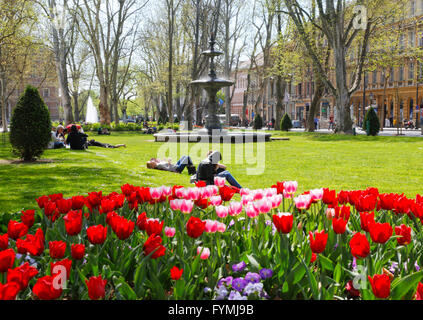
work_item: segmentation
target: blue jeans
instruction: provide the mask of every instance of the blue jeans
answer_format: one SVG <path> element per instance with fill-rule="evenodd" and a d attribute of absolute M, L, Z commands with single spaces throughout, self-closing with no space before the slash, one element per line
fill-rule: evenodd
<path fill-rule="evenodd" d="M 224 178 L 228 181 L 228 183 L 235 187 L 242 189 L 242 187 L 231 174 L 229 171 L 223 171 L 218 173 L 217 172 L 216 176 Z"/>
<path fill-rule="evenodd" d="M 65 148 L 65 144 L 62 142 L 61 142 L 57 141 L 59 142 L 54 142 L 54 149 L 56 149 Z"/>
<path fill-rule="evenodd" d="M 187 165 L 191 166 L 194 164 L 189 156 L 183 156 L 176 164 L 177 168 L 177 171 L 180 173 L 182 173 L 184 169 L 185 169 Z"/>

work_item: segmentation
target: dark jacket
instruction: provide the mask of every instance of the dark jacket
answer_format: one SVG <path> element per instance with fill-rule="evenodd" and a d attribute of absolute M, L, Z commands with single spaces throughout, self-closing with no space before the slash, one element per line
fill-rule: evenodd
<path fill-rule="evenodd" d="M 205 181 L 207 185 L 214 185 L 214 178 L 216 174 L 216 166 L 222 159 L 220 152 L 216 151 L 218 152 L 213 152 L 210 156 L 202 161 L 199 165 L 197 171 L 197 179 L 200 181 Z"/>
<path fill-rule="evenodd" d="M 66 144 L 69 144 L 71 149 L 74 150 L 83 150 L 87 148 L 87 139 L 88 135 L 78 132 L 71 132 L 68 136 L 66 140 Z"/>

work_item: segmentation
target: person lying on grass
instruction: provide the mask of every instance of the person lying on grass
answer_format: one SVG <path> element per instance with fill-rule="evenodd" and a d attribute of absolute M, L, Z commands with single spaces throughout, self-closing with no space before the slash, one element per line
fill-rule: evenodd
<path fill-rule="evenodd" d="M 202 161 L 199 165 L 197 171 L 197 179 L 200 181 L 205 181 L 207 185 L 214 185 L 214 178 L 217 177 L 226 178 L 229 184 L 237 188 L 242 189 L 242 187 L 227 169 L 225 165 L 219 163 L 222 159 L 222 154 L 218 151 L 208 151 L 207 158 Z"/>
<path fill-rule="evenodd" d="M 160 170 L 178 173 L 182 173 L 185 168 L 187 167 L 189 174 L 194 174 L 196 170 L 190 157 L 188 156 L 183 156 L 176 164 L 172 164 L 172 160 L 170 158 L 166 161 L 154 158 L 147 162 L 147 168 Z"/>

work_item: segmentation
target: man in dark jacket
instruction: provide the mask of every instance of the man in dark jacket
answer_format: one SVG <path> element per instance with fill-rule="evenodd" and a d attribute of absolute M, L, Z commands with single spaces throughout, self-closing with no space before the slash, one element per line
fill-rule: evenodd
<path fill-rule="evenodd" d="M 231 185 L 236 187 L 242 190 L 242 187 L 231 174 L 230 172 L 226 170 L 226 166 L 218 163 L 223 160 L 221 154 L 219 151 L 212 151 L 208 153 L 208 157 L 201 162 L 198 167 L 197 172 L 197 179 L 200 181 L 205 181 L 207 185 L 214 185 L 214 180 L 215 176 L 225 178 Z"/>
<path fill-rule="evenodd" d="M 88 135 L 85 134 L 78 131 L 77 126 L 73 125 L 69 134 L 66 140 L 66 144 L 69 145 L 72 150 L 83 150 L 87 149 L 87 139 Z"/>

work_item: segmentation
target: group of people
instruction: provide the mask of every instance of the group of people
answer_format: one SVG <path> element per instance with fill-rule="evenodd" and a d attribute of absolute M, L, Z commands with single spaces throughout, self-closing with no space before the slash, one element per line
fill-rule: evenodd
<path fill-rule="evenodd" d="M 49 149 L 55 149 L 66 148 L 68 145 L 71 150 L 85 150 L 91 146 L 95 147 L 110 148 L 118 148 L 123 147 L 127 148 L 125 144 L 113 145 L 96 141 L 93 139 L 88 141 L 88 135 L 84 133 L 82 126 L 73 125 L 68 129 L 61 125 L 56 128 L 52 126 L 51 136 L 51 140 L 48 146 Z M 106 132 L 101 134 L 107 134 Z"/>
<path fill-rule="evenodd" d="M 176 164 L 172 164 L 172 159 L 162 160 L 154 158 L 147 162 L 147 168 L 179 173 L 182 173 L 186 167 L 190 175 L 194 175 L 196 177 L 192 181 L 203 181 L 208 185 L 213 185 L 215 177 L 225 178 L 228 182 L 228 183 L 237 188 L 242 189 L 242 187 L 227 169 L 227 167 L 219 162 L 222 161 L 222 154 L 218 151 L 209 151 L 206 158 L 202 161 L 200 163 L 197 169 L 195 167 L 192 160 L 189 156 L 183 156 Z"/>

